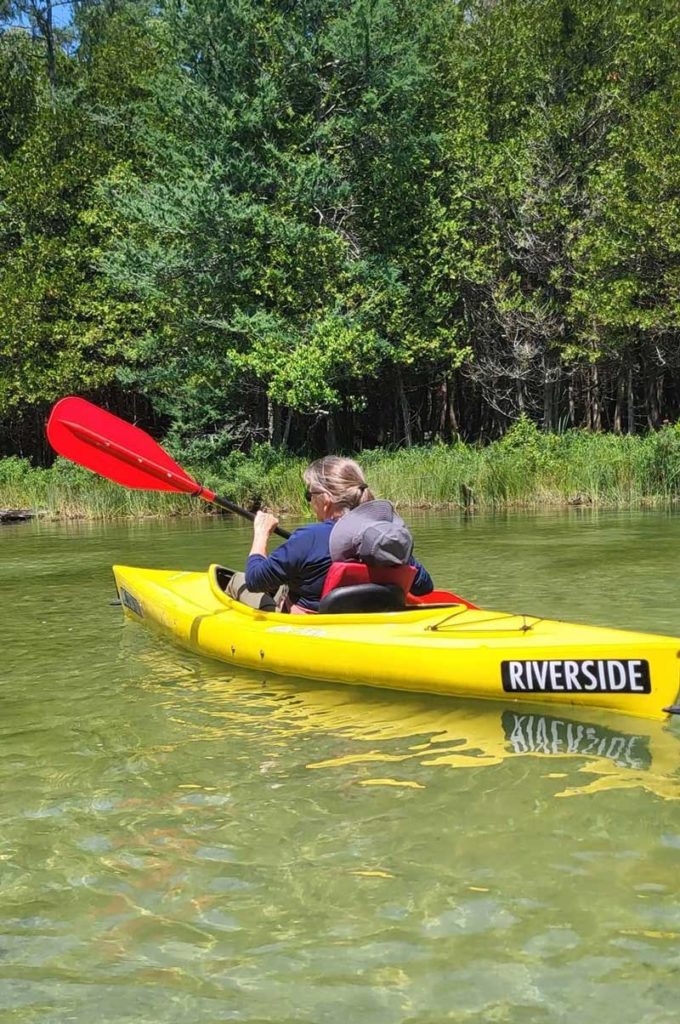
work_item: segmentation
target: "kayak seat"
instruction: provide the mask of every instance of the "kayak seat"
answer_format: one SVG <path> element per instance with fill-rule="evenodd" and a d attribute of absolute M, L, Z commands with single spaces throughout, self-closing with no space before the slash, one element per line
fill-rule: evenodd
<path fill-rule="evenodd" d="M 406 608 L 413 609 L 426 605 L 441 607 L 460 604 L 470 608 L 477 607 L 470 602 L 450 592 L 436 590 L 426 595 L 418 597 L 409 592 L 417 573 L 415 566 L 408 565 L 394 567 L 372 566 L 359 562 L 333 562 L 326 576 L 321 596 L 321 603 L 338 588 L 346 588 L 369 584 L 389 585 L 398 587 L 403 591 Z M 361 610 L 352 607 L 351 611 Z M 383 610 L 398 610 L 393 608 Z"/>
<path fill-rule="evenodd" d="M 362 583 L 357 585 L 344 586 L 333 589 L 321 599 L 318 610 L 320 614 L 373 613 L 382 612 L 402 611 L 406 606 L 405 595 L 403 589 L 395 584 Z"/>
<path fill-rule="evenodd" d="M 412 565 L 394 567 L 372 566 L 358 562 L 333 562 L 326 576 L 319 606 L 319 613 L 360 613 L 397 611 L 405 609 L 408 591 L 417 571 Z"/>

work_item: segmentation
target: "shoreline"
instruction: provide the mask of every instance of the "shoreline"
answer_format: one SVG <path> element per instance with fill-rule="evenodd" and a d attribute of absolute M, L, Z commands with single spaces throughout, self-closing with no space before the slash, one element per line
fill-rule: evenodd
<path fill-rule="evenodd" d="M 490 504 L 463 504 L 454 502 L 426 503 L 395 502 L 395 507 L 405 512 L 447 512 L 468 515 L 485 515 L 504 512 L 611 511 L 634 511 L 672 509 L 680 506 L 680 495 L 668 496 L 644 496 L 632 502 L 624 502 L 601 500 L 585 500 L 581 501 L 539 498 Z M 2 516 L 4 510 L 0 509 L 0 531 L 3 525 L 11 526 L 39 522 L 63 523 L 108 522 L 125 522 L 201 518 L 216 518 L 229 520 L 244 521 L 238 514 L 219 510 L 206 505 L 188 510 L 121 512 L 66 511 L 62 512 L 40 508 L 24 508 L 12 510 L 17 516 Z M 297 509 L 285 508 L 271 508 L 284 524 L 287 518 L 312 520 Z"/>
<path fill-rule="evenodd" d="M 580 508 L 625 509 L 675 506 L 680 500 L 680 424 L 639 435 L 592 434 L 581 430 L 547 435 L 526 420 L 513 426 L 503 438 L 482 446 L 463 443 L 394 449 L 378 449 L 355 453 L 375 494 L 388 497 L 402 510 L 483 511 Z M 186 494 L 126 489 L 60 458 L 49 468 L 34 467 L 25 459 L 12 456 L 0 459 L 0 510 L 55 520 L 89 520 L 132 519 L 221 514 L 206 504 L 193 503 Z M 308 512 L 301 477 L 309 459 L 267 446 L 257 446 L 248 456 L 239 451 L 211 464 L 186 466 L 195 478 L 220 495 L 245 509 L 270 508 L 279 514 L 305 518 Z"/>

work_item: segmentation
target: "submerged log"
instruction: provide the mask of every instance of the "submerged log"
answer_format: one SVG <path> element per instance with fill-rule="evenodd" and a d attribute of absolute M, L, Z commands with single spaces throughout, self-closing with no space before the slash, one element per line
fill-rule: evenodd
<path fill-rule="evenodd" d="M 16 509 L 0 508 L 0 523 L 11 523 L 25 521 L 34 518 L 35 512 L 29 509 Z"/>

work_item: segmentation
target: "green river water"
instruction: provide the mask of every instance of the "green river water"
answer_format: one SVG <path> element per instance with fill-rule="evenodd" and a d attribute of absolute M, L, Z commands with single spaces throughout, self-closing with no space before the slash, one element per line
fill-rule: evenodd
<path fill-rule="evenodd" d="M 456 701 L 242 674 L 184 651 L 123 616 L 113 605 L 112 561 L 166 568 L 204 568 L 210 561 L 243 564 L 250 528 L 230 519 L 195 519 L 108 525 L 36 523 L 0 530 L 3 641 L 0 680 L 0 1021 L 56 1022 L 351 1024 L 439 1024 L 444 1021 L 549 1024 L 669 1024 L 679 1016 L 676 971 L 680 966 L 680 727 L 609 714 Z M 484 517 L 412 516 L 417 552 L 436 579 L 486 606 L 680 635 L 680 597 L 677 584 L 680 515 L 655 512 L 604 513 L 574 510 L 566 514 Z"/>

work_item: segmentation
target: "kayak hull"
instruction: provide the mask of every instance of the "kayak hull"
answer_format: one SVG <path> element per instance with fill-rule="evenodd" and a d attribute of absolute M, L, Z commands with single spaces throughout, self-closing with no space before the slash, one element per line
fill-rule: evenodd
<path fill-rule="evenodd" d="M 603 628 L 467 607 L 460 605 L 391 613 L 293 616 L 257 611 L 228 598 L 218 585 L 218 566 L 211 566 L 208 572 L 176 572 L 115 565 L 114 576 L 126 616 L 154 625 L 191 650 L 242 668 L 306 678 L 452 696 L 562 704 L 604 708 L 648 718 L 663 718 L 676 697 L 680 683 L 680 638 Z"/>

